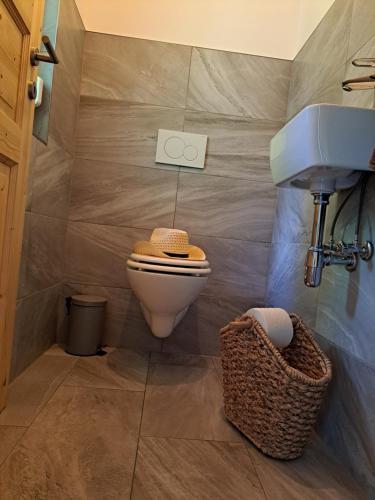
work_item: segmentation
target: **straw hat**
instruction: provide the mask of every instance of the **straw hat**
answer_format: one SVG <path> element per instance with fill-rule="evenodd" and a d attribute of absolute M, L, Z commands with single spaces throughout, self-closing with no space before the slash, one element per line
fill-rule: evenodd
<path fill-rule="evenodd" d="M 157 228 L 153 230 L 150 241 L 140 241 L 136 242 L 133 248 L 134 253 L 159 257 L 164 258 L 173 258 L 191 260 L 205 260 L 206 257 L 204 252 L 198 247 L 189 244 L 189 240 L 188 233 L 184 231 L 176 229 Z"/>

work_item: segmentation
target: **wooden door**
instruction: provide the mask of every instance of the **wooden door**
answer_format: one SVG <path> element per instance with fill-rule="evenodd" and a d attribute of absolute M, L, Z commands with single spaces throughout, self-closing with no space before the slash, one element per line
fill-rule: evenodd
<path fill-rule="evenodd" d="M 36 78 L 37 69 L 30 64 L 30 52 L 32 48 L 39 47 L 40 43 L 44 0 L 0 0 L 0 412 L 5 405 L 11 358 L 11 352 L 22 241 L 27 174 L 28 158 L 31 141 L 34 105 L 28 96 L 28 84 Z"/>

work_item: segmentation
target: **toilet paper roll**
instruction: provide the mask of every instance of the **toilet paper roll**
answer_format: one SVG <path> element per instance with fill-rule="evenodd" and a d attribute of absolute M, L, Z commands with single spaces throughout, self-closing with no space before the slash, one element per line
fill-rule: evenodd
<path fill-rule="evenodd" d="M 282 349 L 289 345 L 293 338 L 294 331 L 292 322 L 287 312 L 280 308 L 252 308 L 245 314 L 254 316 L 264 329 L 270 339 L 278 348 Z"/>

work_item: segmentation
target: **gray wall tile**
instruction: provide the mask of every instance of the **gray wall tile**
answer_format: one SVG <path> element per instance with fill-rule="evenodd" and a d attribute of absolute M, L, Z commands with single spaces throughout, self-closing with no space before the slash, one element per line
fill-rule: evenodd
<path fill-rule="evenodd" d="M 206 256 L 210 263 L 212 273 L 209 277 L 208 283 L 204 293 L 214 296 L 228 296 L 234 301 L 238 299 L 241 301 L 263 302 L 265 294 L 266 282 L 270 249 L 270 244 L 201 236 L 191 235 L 191 241 L 205 250 Z"/>
<path fill-rule="evenodd" d="M 129 288 L 126 272 L 126 260 L 132 251 L 134 242 L 140 240 L 148 240 L 151 232 L 146 230 L 76 222 L 69 222 L 65 247 L 65 281 L 92 284 L 111 287 Z"/>
<path fill-rule="evenodd" d="M 157 136 L 159 128 L 175 130 L 183 130 L 183 110 L 140 104 L 130 104 L 113 101 L 86 98 L 81 101 L 78 125 L 76 146 L 77 150 L 76 157 L 95 160 L 109 161 L 138 166 L 174 169 L 170 166 L 164 166 L 155 163 Z"/>
<path fill-rule="evenodd" d="M 317 328 L 320 333 L 335 343 L 373 366 L 374 360 L 371 348 L 373 336 L 371 332 L 373 303 L 374 272 L 372 262 L 366 263 L 361 261 L 356 272 L 350 274 L 343 267 L 337 266 L 329 267 L 324 270 L 322 284 L 319 290 L 319 300 L 317 314 Z M 353 196 L 344 209 L 336 225 L 335 236 L 337 241 L 342 240 L 348 243 L 352 242 L 354 237 L 358 204 L 358 191 Z M 373 239 L 374 227 L 375 200 L 374 196 L 375 186 L 375 181 L 371 176 L 363 210 L 360 239 L 364 241 Z M 282 227 L 285 219 L 300 220 L 300 215 L 304 209 L 304 198 L 292 206 L 294 211 L 290 211 L 291 206 L 287 204 L 279 206 L 274 233 L 274 241 L 287 241 L 288 233 L 278 240 L 276 228 Z M 333 196 L 330 201 L 326 226 L 326 239 L 328 237 L 334 215 L 347 193 L 343 192 Z M 306 233 L 311 225 L 302 219 L 300 224 L 294 224 L 302 229 L 305 223 Z M 283 259 L 272 254 L 272 260 Z M 307 192 L 306 197 L 311 197 Z M 306 250 L 308 244 L 306 240 Z"/>
<path fill-rule="evenodd" d="M 371 68 L 360 68 L 352 65 L 352 60 L 358 58 L 373 58 L 375 53 L 375 36 L 372 36 L 366 44 L 348 60 L 346 65 L 345 80 L 364 76 L 368 76 L 372 72 Z M 374 102 L 375 92 L 370 90 L 366 91 L 362 91 L 343 92 L 343 104 L 349 106 L 354 106 L 370 108 L 374 106 Z M 373 8 L 374 14 L 374 23 L 375 21 L 375 4 Z M 374 33 L 375 31 L 372 25 L 372 33 Z"/>
<path fill-rule="evenodd" d="M 11 376 L 12 379 L 20 373 L 51 345 L 55 342 L 57 322 L 57 309 L 60 296 L 60 284 L 19 300 L 17 304 L 16 320 L 13 344 Z"/>
<path fill-rule="evenodd" d="M 55 285 L 61 283 L 63 276 L 64 244 L 67 222 L 62 220 L 52 218 L 30 213 L 26 218 L 24 237 L 24 245 L 23 262 L 21 266 L 22 273 L 21 275 L 19 295 L 22 297 Z"/>
<path fill-rule="evenodd" d="M 236 299 L 232 301 L 229 295 L 225 295 L 225 289 L 222 295 L 213 295 L 202 293 L 197 300 L 190 307 L 186 315 L 175 329 L 170 337 L 164 340 L 163 345 L 163 351 L 168 352 L 179 352 L 214 355 L 218 355 L 220 351 L 220 343 L 219 330 L 225 326 L 232 320 L 242 314 L 251 307 L 261 307 L 265 304 L 250 300 L 242 300 Z"/>
<path fill-rule="evenodd" d="M 38 152 L 31 168 L 32 193 L 31 212 L 41 214 L 63 219 L 67 219 L 69 207 L 70 193 L 70 184 L 73 159 L 64 149 L 63 150 L 51 136 L 47 146 L 40 144 Z"/>
<path fill-rule="evenodd" d="M 40 141 L 33 136 L 31 142 L 29 157 L 28 172 L 27 188 L 26 195 L 25 208 L 26 212 L 31 210 L 32 196 L 33 172 L 33 169 L 40 153 L 43 147 L 46 147 Z"/>
<path fill-rule="evenodd" d="M 154 41 L 129 38 L 121 36 L 107 35 L 87 32 L 85 40 L 83 76 L 81 92 L 83 96 L 88 96 L 119 101 L 125 101 L 183 108 L 185 107 L 191 52 L 191 47 Z"/>
<path fill-rule="evenodd" d="M 351 353 L 370 365 L 375 366 L 374 354 L 375 350 L 375 339 L 373 326 L 375 321 L 374 294 L 375 282 L 375 274 L 372 264 L 361 261 L 355 273 L 348 273 L 342 266 L 334 266 L 325 269 L 319 295 L 316 329 L 320 333 L 342 348 Z"/>
<path fill-rule="evenodd" d="M 286 102 L 288 91 L 291 65 L 290 61 L 205 49 L 193 48 L 187 104 L 188 109 L 218 113 L 281 121 L 285 119 Z"/>
<path fill-rule="evenodd" d="M 357 219 L 359 195 L 359 186 L 356 191 L 352 196 L 342 211 L 336 225 L 335 236 L 337 239 L 341 239 L 347 242 L 351 242 L 354 237 Z M 375 224 L 373 215 L 375 212 L 375 177 L 370 175 L 366 191 L 363 210 L 361 218 L 360 236 L 363 241 L 372 240 L 375 230 Z M 348 193 L 343 191 L 335 194 L 331 199 L 331 209 L 329 213 L 329 223 Z M 329 229 L 331 224 L 327 224 Z"/>
<path fill-rule="evenodd" d="M 267 284 L 267 305 L 270 307 L 280 307 L 285 309 L 289 312 L 294 312 L 301 316 L 307 324 L 312 328 L 315 324 L 317 305 L 318 289 L 308 288 L 304 285 L 304 262 L 307 249 L 306 245 L 283 243 L 273 243 L 270 260 Z"/>
<path fill-rule="evenodd" d="M 310 243 L 311 237 L 311 232 L 313 217 L 313 198 L 309 191 L 292 188 L 280 188 L 277 192 L 276 210 L 274 220 L 272 241 L 275 243 L 285 242 L 286 243 Z"/>
<path fill-rule="evenodd" d="M 318 339 L 332 362 L 334 375 L 321 414 L 318 427 L 319 432 L 325 442 L 333 451 L 335 458 L 339 457 L 346 467 L 350 469 L 357 481 L 367 489 L 368 499 L 375 497 L 375 474 L 374 470 L 375 454 L 375 394 L 373 390 L 375 383 L 375 371 L 359 360 L 329 342 L 323 336 L 318 335 Z"/>
<path fill-rule="evenodd" d="M 82 57 L 84 38 L 84 28 L 74 0 L 60 1 L 59 23 L 56 46 L 56 50 L 60 61 L 58 65 L 54 68 L 54 73 L 49 131 L 62 147 L 72 154 L 74 153 L 75 132 L 76 120 L 79 103 Z"/>
<path fill-rule="evenodd" d="M 344 68 L 347 60 L 348 44 L 352 11 L 352 0 L 336 0 L 330 10 L 296 57 L 293 63 L 287 115 L 289 119 L 305 106 L 314 102 L 332 102 L 332 98 L 328 101 L 326 95 L 333 96 L 338 100 L 342 94 L 341 83 L 344 73 Z"/>
<path fill-rule="evenodd" d="M 375 3 L 371 0 L 353 0 L 353 10 L 349 44 L 348 55 L 348 59 L 363 46 L 368 40 L 374 36 L 375 14 Z"/>
<path fill-rule="evenodd" d="M 306 106 L 322 102 L 328 102 L 336 104 L 340 104 L 342 100 L 342 92 L 341 83 L 345 75 L 345 63 L 343 63 L 332 77 L 330 81 L 326 81 L 324 87 L 316 88 L 314 83 L 310 84 L 310 79 L 315 77 L 308 72 L 310 67 L 304 60 L 300 61 L 296 59 L 293 63 L 287 113 L 286 117 L 288 121 Z"/>
<path fill-rule="evenodd" d="M 18 293 L 17 298 L 19 298 L 26 295 L 28 286 L 27 279 L 27 275 L 29 262 L 28 259 L 29 244 L 30 234 L 30 212 L 25 212 L 23 232 L 22 247 L 21 260 L 20 265 L 19 272 Z"/>
<path fill-rule="evenodd" d="M 208 135 L 208 147 L 204 170 L 182 169 L 194 173 L 203 173 L 209 175 L 226 176 L 247 179 L 262 182 L 272 182 L 269 160 L 269 144 L 271 139 L 281 127 L 281 122 L 263 120 L 201 112 L 189 112 L 185 113 L 184 131 Z"/>
<path fill-rule="evenodd" d="M 177 172 L 130 166 L 114 163 L 106 163 L 101 161 L 83 160 L 77 159 L 75 165 L 73 173 L 70 218 L 71 220 L 140 228 L 152 228 L 159 226 L 169 227 L 173 225 L 177 184 Z"/>
<path fill-rule="evenodd" d="M 180 173 L 178 190 L 175 222 L 176 226 L 198 235 L 214 236 L 227 238 L 267 242 L 271 241 L 272 231 L 272 223 L 276 191 L 273 184 L 255 182 L 211 176 Z"/>
<path fill-rule="evenodd" d="M 316 78 L 313 74 L 300 77 L 294 73 L 299 70 L 293 67 L 291 84 L 288 105 L 287 120 L 289 120 L 306 106 L 313 104 L 322 103 L 341 104 L 343 97 L 342 82 L 345 78 L 345 64 L 342 64 L 334 74 L 329 79 L 322 81 L 322 87 L 314 88 L 315 84 L 310 84 L 310 79 Z M 303 65 L 306 64 L 303 60 Z"/>

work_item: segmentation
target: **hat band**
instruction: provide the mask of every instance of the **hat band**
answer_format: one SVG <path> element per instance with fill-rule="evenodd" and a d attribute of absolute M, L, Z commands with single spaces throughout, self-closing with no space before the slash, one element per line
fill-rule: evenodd
<path fill-rule="evenodd" d="M 185 258 L 189 256 L 189 253 L 182 253 L 170 252 L 164 251 L 165 254 L 172 257 L 178 257 Z"/>

